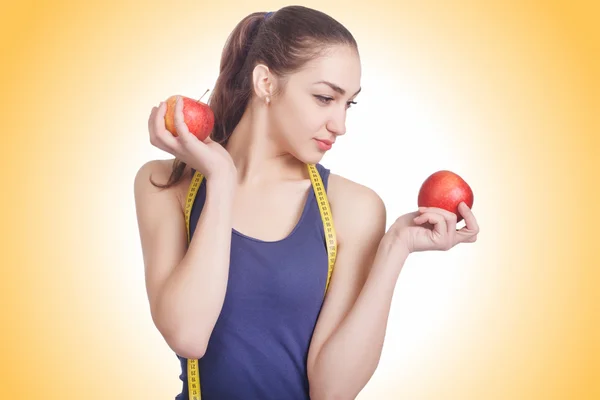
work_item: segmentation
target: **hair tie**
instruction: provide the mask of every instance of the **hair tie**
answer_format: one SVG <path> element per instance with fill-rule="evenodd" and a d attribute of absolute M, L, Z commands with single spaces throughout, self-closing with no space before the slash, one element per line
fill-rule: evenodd
<path fill-rule="evenodd" d="M 265 20 L 269 18 L 273 13 L 274 12 L 267 12 L 264 17 Z"/>

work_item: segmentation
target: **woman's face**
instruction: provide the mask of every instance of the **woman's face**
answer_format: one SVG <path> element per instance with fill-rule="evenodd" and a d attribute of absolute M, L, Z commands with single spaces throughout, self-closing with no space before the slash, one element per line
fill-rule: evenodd
<path fill-rule="evenodd" d="M 305 163 L 315 164 L 319 162 L 332 143 L 346 131 L 346 113 L 360 89 L 361 68 L 359 56 L 355 50 L 347 46 L 337 46 L 332 48 L 323 56 L 308 63 L 300 70 L 286 77 L 286 82 L 283 90 L 273 98 L 269 106 L 268 118 L 274 136 L 278 143 L 284 150 Z"/>

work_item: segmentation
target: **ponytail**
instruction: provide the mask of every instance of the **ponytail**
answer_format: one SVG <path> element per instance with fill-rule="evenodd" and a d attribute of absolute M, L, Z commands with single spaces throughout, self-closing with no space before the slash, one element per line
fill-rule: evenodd
<path fill-rule="evenodd" d="M 208 103 L 214 113 L 215 121 L 213 129 L 210 135 L 211 139 L 225 146 L 233 130 L 240 120 L 246 108 L 252 92 L 250 76 L 241 72 L 249 65 L 247 61 L 248 55 L 261 24 L 265 19 L 266 12 L 257 12 L 249 15 L 240 21 L 229 36 L 222 52 L 219 77 L 211 94 Z M 187 164 L 177 158 L 173 160 L 172 171 L 166 184 L 160 184 L 150 180 L 153 185 L 160 188 L 168 188 L 178 182 L 182 177 Z"/>
<path fill-rule="evenodd" d="M 225 146 L 232 132 L 239 122 L 246 108 L 252 92 L 250 75 L 248 69 L 248 56 L 261 24 L 265 18 L 265 12 L 251 14 L 241 20 L 231 33 L 226 42 L 221 58 L 220 73 L 210 97 L 209 104 L 215 115 L 215 124 L 211 135 L 211 139 Z"/>

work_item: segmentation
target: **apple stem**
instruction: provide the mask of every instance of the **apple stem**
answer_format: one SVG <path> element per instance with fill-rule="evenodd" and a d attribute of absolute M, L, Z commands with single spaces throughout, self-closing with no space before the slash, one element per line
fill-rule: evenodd
<path fill-rule="evenodd" d="M 199 98 L 201 99 L 198 99 L 198 102 L 202 101 L 201 100 L 206 94 L 207 92 L 208 94 L 209 90 L 208 88 L 205 93 Z"/>

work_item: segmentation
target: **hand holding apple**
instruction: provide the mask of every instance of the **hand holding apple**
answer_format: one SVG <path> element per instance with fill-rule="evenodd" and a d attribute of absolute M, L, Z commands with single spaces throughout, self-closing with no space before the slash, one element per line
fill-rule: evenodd
<path fill-rule="evenodd" d="M 175 136 L 179 136 L 175 125 L 175 107 L 177 98 L 181 98 L 183 105 L 183 119 L 188 130 L 202 142 L 210 135 L 214 125 L 214 114 L 211 108 L 206 104 L 199 100 L 195 100 L 188 97 L 174 95 L 169 97 L 166 101 L 167 108 L 165 116 L 165 125 L 167 130 Z"/>
<path fill-rule="evenodd" d="M 466 225 L 458 231 L 456 225 L 457 218 L 455 214 L 440 208 L 421 208 L 417 211 L 408 213 L 398 218 L 386 233 L 386 237 L 390 238 L 393 244 L 402 248 L 404 252 L 409 253 L 427 251 L 446 251 L 461 243 L 474 243 L 480 230 L 474 215 L 465 203 L 461 202 L 459 206 L 459 211 L 464 217 Z"/>
<path fill-rule="evenodd" d="M 191 118 L 192 113 L 184 114 L 184 99 L 180 96 L 174 96 L 170 110 L 166 102 L 161 102 L 159 106 L 153 108 L 148 121 L 148 125 L 151 144 L 164 151 L 169 153 L 201 173 L 209 180 L 217 180 L 226 183 L 236 182 L 236 169 L 231 157 L 225 148 L 219 143 L 215 142 L 210 138 L 209 134 L 212 129 L 211 115 L 204 106 L 197 106 L 195 118 L 204 122 L 197 122 L 193 119 L 188 119 L 192 128 L 196 126 L 195 134 L 189 130 L 186 121 L 186 115 Z M 175 131 L 168 130 L 167 126 Z M 202 109 L 204 114 L 200 113 Z M 171 113 L 172 117 L 167 115 Z"/>
<path fill-rule="evenodd" d="M 444 170 L 436 172 L 427 178 L 422 185 L 418 197 L 418 211 L 405 214 L 398 218 L 390 228 L 386 234 L 394 244 L 399 246 L 407 253 L 432 250 L 448 250 L 460 243 L 474 243 L 480 230 L 477 221 L 471 210 L 473 202 L 473 193 L 471 189 L 463 179 L 453 172 Z M 457 231 L 457 222 L 465 220 L 466 226 Z"/>

